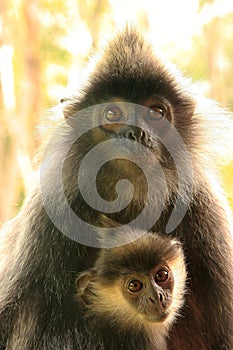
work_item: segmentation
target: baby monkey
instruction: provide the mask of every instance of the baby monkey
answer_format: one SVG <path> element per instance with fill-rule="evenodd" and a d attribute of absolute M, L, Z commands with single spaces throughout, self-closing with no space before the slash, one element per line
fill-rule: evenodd
<path fill-rule="evenodd" d="M 169 329 L 177 316 L 184 302 L 186 271 L 183 250 L 181 245 L 178 241 L 153 233 L 148 233 L 135 240 L 134 232 L 121 232 L 121 228 L 115 237 L 111 236 L 111 229 L 109 229 L 109 236 L 112 242 L 115 240 L 116 247 L 101 249 L 94 267 L 81 273 L 76 281 L 78 299 L 85 305 L 87 321 L 90 320 L 90 333 L 95 332 L 103 335 L 103 349 L 146 349 L 163 350 L 167 349 L 166 342 Z M 131 243 L 119 246 L 120 242 L 124 240 L 126 233 Z M 111 337 L 111 345 L 106 344 Z"/>

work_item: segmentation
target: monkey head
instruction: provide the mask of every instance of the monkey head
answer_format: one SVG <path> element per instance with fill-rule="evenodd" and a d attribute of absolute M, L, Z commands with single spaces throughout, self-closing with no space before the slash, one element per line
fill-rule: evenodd
<path fill-rule="evenodd" d="M 186 271 L 183 251 L 181 245 L 178 241 L 163 237 L 157 234 L 146 233 L 147 234 L 132 242 L 126 245 L 100 250 L 99 256 L 93 268 L 83 272 L 79 276 L 76 281 L 78 299 L 86 305 L 88 315 L 95 320 L 98 325 L 109 324 L 112 326 L 135 329 L 147 328 L 152 326 L 168 328 L 178 314 L 184 300 L 186 275 Z M 118 245 L 121 234 L 116 238 L 111 237 Z M 132 231 L 132 240 L 134 236 Z"/>

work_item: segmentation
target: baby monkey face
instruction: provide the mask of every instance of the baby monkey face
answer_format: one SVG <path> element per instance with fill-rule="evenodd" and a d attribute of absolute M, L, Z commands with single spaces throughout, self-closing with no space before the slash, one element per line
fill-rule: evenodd
<path fill-rule="evenodd" d="M 186 274 L 185 261 L 181 243 L 177 241 L 163 236 L 156 233 L 148 233 L 127 245 L 113 248 L 100 250 L 99 256 L 93 268 L 82 272 L 76 280 L 77 292 L 78 297 L 86 307 L 88 315 L 94 318 L 98 324 L 107 320 L 107 325 L 117 325 L 121 327 L 137 329 L 148 327 L 150 325 L 168 328 L 179 313 L 184 301 Z"/>
<path fill-rule="evenodd" d="M 142 273 L 129 276 L 125 276 L 122 280 L 122 288 L 123 294 L 126 300 L 132 305 L 136 312 L 137 312 L 144 316 L 147 321 L 152 322 L 162 322 L 166 319 L 169 314 L 169 308 L 172 302 L 172 298 L 174 283 L 174 279 L 173 274 L 170 268 L 166 262 L 162 262 L 157 265 L 148 273 Z"/>

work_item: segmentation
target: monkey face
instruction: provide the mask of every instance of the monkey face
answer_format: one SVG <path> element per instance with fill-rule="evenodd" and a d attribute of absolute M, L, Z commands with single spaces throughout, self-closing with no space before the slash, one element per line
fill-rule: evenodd
<path fill-rule="evenodd" d="M 166 98 L 159 96 L 153 96 L 138 104 L 130 103 L 126 101 L 112 101 L 99 105 L 94 108 L 94 119 L 98 118 L 99 128 L 100 130 L 93 133 L 96 143 L 98 143 L 106 139 L 117 139 L 116 147 L 124 149 L 124 155 L 127 160 L 129 155 L 131 160 L 141 159 L 146 164 L 151 162 L 151 159 L 154 155 L 161 163 L 168 164 L 168 157 L 164 158 L 164 149 L 163 144 L 165 143 L 164 139 L 171 138 L 172 134 L 173 114 L 171 105 Z M 123 167 L 127 170 L 131 169 L 126 162 L 120 164 Z M 117 163 L 117 170 L 119 167 L 119 160 Z M 114 159 L 113 165 L 116 161 Z"/>
<path fill-rule="evenodd" d="M 153 322 L 162 322 L 168 317 L 169 313 L 169 307 L 172 302 L 172 293 L 174 284 L 174 280 L 172 272 L 167 264 L 158 264 L 148 275 L 138 275 L 128 278 L 124 282 L 123 292 L 124 296 L 129 303 L 133 306 L 135 310 L 144 317 L 146 321 Z"/>
<path fill-rule="evenodd" d="M 72 145 L 64 163 L 63 180 L 66 198 L 71 199 L 71 207 L 83 221 L 90 223 L 96 212 L 92 209 L 85 210 L 81 209 L 87 203 L 91 203 L 91 208 L 98 208 L 100 212 L 108 212 L 110 202 L 119 203 L 119 208 L 112 210 L 112 218 L 122 223 L 128 223 L 129 212 L 132 220 L 142 214 L 139 220 L 143 220 L 150 215 L 152 223 L 149 228 L 155 223 L 154 216 L 158 216 L 162 205 L 157 205 L 158 211 L 151 207 L 150 203 L 154 202 L 165 203 L 168 193 L 166 177 L 161 168 L 161 164 L 167 168 L 171 168 L 173 164 L 169 155 L 165 157 L 166 151 L 162 139 L 171 137 L 173 117 L 172 107 L 166 98 L 153 95 L 153 96 L 136 104 L 124 101 L 114 100 L 89 108 L 85 111 L 81 111 L 72 119 L 66 121 L 76 130 L 84 123 L 89 124 L 94 121 L 89 127 L 89 131 L 85 133 Z M 86 179 L 82 183 L 82 190 L 85 194 L 85 204 L 82 198 L 74 198 L 74 193 L 79 193 L 81 180 Z M 122 179 L 126 179 L 123 189 L 115 186 L 123 183 Z M 96 189 L 97 195 L 93 196 L 92 189 Z M 78 173 L 86 176 L 80 175 L 78 183 L 76 178 Z M 76 188 L 70 188 L 70 183 L 75 184 Z M 80 163 L 84 167 L 80 172 Z M 103 201 L 101 209 L 98 204 Z M 172 181 L 176 180 L 173 173 Z M 71 172 L 71 167 L 76 169 Z"/>
<path fill-rule="evenodd" d="M 116 100 L 91 107 L 86 111 L 82 111 L 69 122 L 79 129 L 81 124 L 94 121 L 89 131 L 85 134 L 72 146 L 65 162 L 65 168 L 69 169 L 77 164 L 77 169 L 66 180 L 64 177 L 65 191 L 67 182 L 67 197 L 72 198 L 74 191 L 70 192 L 69 182 L 76 183 L 69 178 L 79 172 L 79 161 L 86 165 L 85 172 L 84 191 L 87 198 L 86 202 L 93 203 L 92 207 L 99 207 L 100 198 L 106 201 L 102 212 L 107 212 L 110 202 L 116 202 L 125 201 L 120 206 L 121 210 L 113 210 L 113 219 L 124 223 L 125 216 L 127 221 L 129 212 L 133 219 L 138 217 L 145 207 L 145 202 L 155 202 L 164 203 L 168 195 L 167 174 L 162 171 L 161 165 L 167 169 L 175 169 L 175 176 L 172 172 L 171 181 L 176 183 L 176 168 L 169 153 L 164 145 L 166 142 L 172 144 L 173 130 L 173 112 L 169 101 L 164 97 L 154 95 L 138 104 Z M 116 188 L 117 183 L 123 183 L 122 179 L 126 179 L 132 186 L 124 186 L 124 190 Z M 154 207 L 151 214 L 149 205 L 145 210 L 147 216 L 151 215 L 154 225 Z M 90 188 L 95 188 L 100 197 L 94 196 Z M 85 155 L 80 155 L 80 150 L 84 151 Z M 93 179 L 97 179 L 92 187 Z M 88 217 L 84 221 L 90 222 Z M 93 169 L 99 169 L 96 173 Z M 84 212 L 90 213 L 90 210 Z"/>
<path fill-rule="evenodd" d="M 100 328 L 104 327 L 102 323 L 108 328 L 110 323 L 112 327 L 116 326 L 121 329 L 162 328 L 167 328 L 172 323 L 183 304 L 185 289 L 186 272 L 183 251 L 180 242 L 163 237 L 155 233 L 147 233 L 147 234 L 132 242 L 126 246 L 121 246 L 109 249 L 102 249 L 96 262 L 93 268 L 81 273 L 76 280 L 77 294 L 78 299 L 85 307 L 87 314 Z M 119 229 L 118 236 L 111 238 L 117 242 L 126 232 Z M 132 236 L 134 232 L 128 232 L 128 235 Z M 111 235 L 111 228 L 108 233 Z"/>

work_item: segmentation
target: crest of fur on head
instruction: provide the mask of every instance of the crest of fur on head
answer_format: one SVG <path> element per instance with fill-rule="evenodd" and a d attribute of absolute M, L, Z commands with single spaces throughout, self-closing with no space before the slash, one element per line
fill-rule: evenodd
<path fill-rule="evenodd" d="M 128 27 L 92 58 L 86 69 L 86 75 L 77 95 L 62 99 L 62 103 L 64 115 L 67 120 L 85 108 L 114 100 L 142 104 L 147 95 L 159 94 L 166 97 L 172 107 L 173 118 L 171 122 L 182 138 L 192 162 L 193 175 L 191 182 L 186 184 L 187 189 L 192 185 L 193 193 L 205 188 L 206 176 L 211 186 L 215 189 L 217 185 L 214 178 L 219 175 L 219 169 L 224 165 L 232 161 L 233 151 L 232 135 L 233 131 L 233 121 L 232 114 L 228 110 L 223 108 L 213 101 L 201 95 L 196 85 L 192 83 L 189 78 L 184 77 L 178 68 L 160 56 L 135 28 Z M 168 178 L 168 184 L 173 190 L 178 191 L 174 174 L 165 168 L 165 173 Z M 183 202 L 189 200 L 184 193 Z"/>
<path fill-rule="evenodd" d="M 205 166 L 207 160 L 210 165 L 214 159 L 214 164 L 231 161 L 233 153 L 233 144 L 232 140 L 233 124 L 232 113 L 212 100 L 204 97 L 197 84 L 191 82 L 191 78 L 186 78 L 176 66 L 167 60 L 150 45 L 135 27 L 127 26 L 124 30 L 117 35 L 115 39 L 94 54 L 83 72 L 83 77 L 79 85 L 79 93 L 62 99 L 61 100 L 64 115 L 67 119 L 83 108 L 100 103 L 106 102 L 111 92 L 107 93 L 103 101 L 103 89 L 111 80 L 124 82 L 124 80 L 131 79 L 136 76 L 138 81 L 141 83 L 148 80 L 148 87 L 150 80 L 157 75 L 157 80 L 167 80 L 173 94 L 181 104 L 180 109 L 185 111 L 188 106 L 192 111 L 193 120 L 192 127 L 194 127 L 193 134 L 198 134 L 198 137 L 192 145 L 193 157 L 197 151 L 197 161 L 202 161 L 202 166 Z M 203 159 L 200 159 L 200 144 L 203 151 Z M 96 92 L 101 87 L 99 96 Z M 186 117 L 190 117 L 188 111 Z M 218 136 L 217 143 L 215 137 Z M 191 142 L 188 138 L 186 142 Z M 85 99 L 88 95 L 88 101 Z M 139 92 L 143 95 L 143 91 Z M 179 112 L 179 105 L 177 109 Z"/>

